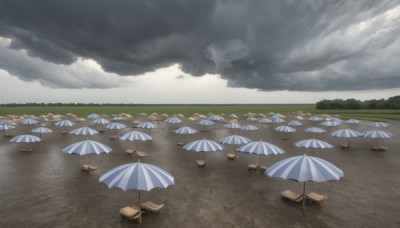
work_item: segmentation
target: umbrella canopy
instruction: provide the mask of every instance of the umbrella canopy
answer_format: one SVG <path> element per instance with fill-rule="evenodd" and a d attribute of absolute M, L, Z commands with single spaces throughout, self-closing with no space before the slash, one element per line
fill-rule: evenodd
<path fill-rule="evenodd" d="M 181 127 L 176 130 L 175 131 L 176 134 L 194 134 L 198 132 L 197 130 L 192 128 L 188 126 L 183 126 Z"/>
<path fill-rule="evenodd" d="M 119 138 L 120 140 L 133 141 L 145 141 L 152 140 L 152 137 L 142 132 L 136 131 L 131 131 L 129 132 L 124 134 Z"/>
<path fill-rule="evenodd" d="M 245 137 L 237 135 L 232 135 L 230 136 L 225 137 L 220 140 L 219 141 L 220 144 L 239 145 L 247 144 L 253 141 Z"/>
<path fill-rule="evenodd" d="M 259 121 L 259 119 L 254 117 L 250 117 L 245 120 L 253 122 Z"/>
<path fill-rule="evenodd" d="M 165 122 L 171 124 L 178 124 L 182 122 L 183 121 L 176 117 L 171 117 L 167 119 L 163 122 Z"/>
<path fill-rule="evenodd" d="M 197 123 L 198 124 L 203 126 L 207 126 L 215 124 L 216 123 L 210 120 L 202 120 Z"/>
<path fill-rule="evenodd" d="M 370 126 L 380 128 L 387 127 L 391 126 L 389 124 L 382 122 L 372 122 L 368 124 Z"/>
<path fill-rule="evenodd" d="M 219 115 L 218 115 L 212 115 L 209 119 L 209 120 L 214 121 L 221 121 L 225 119 L 221 116 Z"/>
<path fill-rule="evenodd" d="M 259 129 L 255 126 L 253 125 L 245 125 L 241 127 L 241 130 L 247 131 L 251 131 Z"/>
<path fill-rule="evenodd" d="M 123 116 L 116 116 L 112 118 L 112 120 L 119 121 L 127 120 L 130 118 Z"/>
<path fill-rule="evenodd" d="M 311 117 L 307 120 L 314 121 L 320 121 L 323 119 L 321 117 L 317 116 L 313 116 Z"/>
<path fill-rule="evenodd" d="M 385 138 L 389 138 L 393 136 L 391 133 L 384 131 L 379 131 L 373 130 L 375 131 L 367 131 L 363 133 L 362 132 L 362 137 L 367 138 L 375 138 L 376 140 L 377 145 L 376 145 L 379 149 L 379 139 Z"/>
<path fill-rule="evenodd" d="M 124 124 L 120 123 L 111 123 L 105 126 L 107 127 L 104 128 L 112 130 L 117 130 L 122 129 L 128 127 Z"/>
<path fill-rule="evenodd" d="M 291 126 L 302 126 L 303 124 L 299 121 L 295 120 L 290 122 L 286 125 Z"/>
<path fill-rule="evenodd" d="M 99 118 L 95 119 L 92 123 L 95 124 L 106 124 L 110 123 L 110 121 L 104 118 Z"/>
<path fill-rule="evenodd" d="M 263 123 L 272 123 L 272 120 L 268 118 L 262 118 L 258 120 L 258 122 Z"/>
<path fill-rule="evenodd" d="M 67 154 L 88 155 L 88 164 L 83 165 L 83 168 L 88 171 L 97 169 L 97 167 L 91 165 L 90 156 L 90 154 L 95 154 L 108 153 L 112 151 L 113 150 L 109 147 L 99 142 L 90 140 L 86 140 L 84 141 L 78 142 L 71 145 L 63 149 L 62 151 Z"/>
<path fill-rule="evenodd" d="M 40 142 L 41 140 L 41 138 L 33 135 L 26 134 L 24 135 L 19 135 L 11 139 L 10 142 L 23 143 L 29 143 Z"/>
<path fill-rule="evenodd" d="M 24 125 L 33 125 L 37 123 L 38 123 L 38 121 L 33 119 L 27 118 L 29 119 L 25 119 L 20 122 Z"/>
<path fill-rule="evenodd" d="M 329 121 L 325 121 L 321 123 L 321 125 L 330 127 L 337 126 L 341 126 L 342 124 L 340 122 L 332 120 L 327 120 Z"/>
<path fill-rule="evenodd" d="M 140 209 L 140 191 L 149 191 L 155 188 L 166 188 L 171 185 L 174 185 L 174 177 L 164 170 L 156 166 L 144 163 L 129 163 L 116 167 L 109 171 L 105 173 L 99 178 L 99 182 L 106 184 L 110 188 L 119 188 L 125 191 L 132 189 L 133 190 L 138 190 L 139 196 L 139 211 Z M 140 213 L 139 221 L 141 222 L 141 215 Z"/>
<path fill-rule="evenodd" d="M 282 123 L 286 121 L 280 118 L 276 117 L 277 118 L 272 118 L 272 122 L 275 123 Z"/>
<path fill-rule="evenodd" d="M 297 130 L 289 126 L 281 125 L 283 126 L 279 126 L 275 128 L 276 131 L 285 132 L 294 132 Z"/>
<path fill-rule="evenodd" d="M 223 147 L 217 143 L 213 141 L 204 139 L 200 140 L 199 140 L 191 142 L 182 147 L 186 150 L 189 151 L 200 152 L 204 152 L 204 162 L 205 160 L 205 152 L 215 152 L 223 150 Z"/>
<path fill-rule="evenodd" d="M 0 130 L 3 131 L 14 129 L 15 127 L 11 125 L 7 124 L 0 124 Z"/>
<path fill-rule="evenodd" d="M 157 124 L 153 122 L 147 122 L 149 121 L 141 123 L 136 127 L 141 128 L 151 129 L 159 127 L 158 126 Z"/>
<path fill-rule="evenodd" d="M 332 148 L 334 147 L 330 144 L 324 141 L 315 139 L 306 139 L 308 140 L 303 140 L 296 142 L 295 141 L 295 146 L 301 148 L 312 148 L 313 150 L 313 156 L 314 154 L 314 149 L 319 149 Z"/>
<path fill-rule="evenodd" d="M 258 141 L 256 142 L 252 142 L 242 146 L 238 149 L 238 151 L 246 153 L 254 154 L 258 154 L 259 156 L 258 168 L 259 167 L 261 167 L 261 155 L 266 155 L 264 156 L 272 155 L 276 155 L 285 153 L 285 151 L 279 147 L 269 143 L 262 141 Z"/>
<path fill-rule="evenodd" d="M 99 115 L 95 113 L 92 113 L 87 116 L 87 117 L 91 119 L 96 119 L 100 118 L 100 115 Z"/>
<path fill-rule="evenodd" d="M 224 125 L 225 128 L 234 129 L 238 129 L 242 127 L 240 124 L 236 123 L 228 123 Z"/>
<path fill-rule="evenodd" d="M 361 122 L 359 120 L 353 119 L 348 119 L 350 120 L 345 121 L 345 123 L 350 124 L 358 124 Z"/>
<path fill-rule="evenodd" d="M 314 133 L 322 133 L 326 132 L 326 130 L 316 127 L 309 127 L 311 128 L 307 128 L 303 131 L 307 132 Z"/>
<path fill-rule="evenodd" d="M 68 127 L 76 125 L 76 123 L 74 121 L 70 120 L 63 120 L 59 121 L 54 124 L 55 126 L 64 127 Z"/>
<path fill-rule="evenodd" d="M 91 128 L 87 127 L 80 127 L 82 128 L 78 128 L 71 131 L 68 133 L 75 135 L 91 135 L 98 134 L 99 132 Z"/>
<path fill-rule="evenodd" d="M 359 132 L 354 130 L 346 129 L 341 129 L 336 131 L 335 131 L 330 134 L 333 137 L 347 138 L 347 148 L 346 146 L 342 146 L 342 148 L 343 148 L 350 149 L 349 138 L 360 137 L 363 135 Z"/>
<path fill-rule="evenodd" d="M 47 134 L 52 132 L 54 131 L 50 129 L 45 127 L 38 127 L 40 128 L 36 128 L 32 130 L 31 129 L 31 133 L 38 133 L 40 136 L 40 138 L 42 134 Z"/>
<path fill-rule="evenodd" d="M 310 156 L 305 155 L 301 156 L 297 156 L 288 158 L 278 162 L 270 166 L 265 173 L 271 177 L 281 178 L 287 180 L 291 180 L 303 183 L 303 196 L 305 196 L 305 182 L 323 182 L 333 180 L 338 180 L 344 176 L 343 171 L 331 163 L 322 159 Z M 303 197 L 303 209 L 305 209 L 305 197 Z"/>

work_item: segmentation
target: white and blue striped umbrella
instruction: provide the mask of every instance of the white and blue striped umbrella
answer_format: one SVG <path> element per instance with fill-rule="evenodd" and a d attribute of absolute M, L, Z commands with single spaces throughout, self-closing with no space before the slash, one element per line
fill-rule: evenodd
<path fill-rule="evenodd" d="M 110 121 L 104 118 L 98 118 L 93 121 L 91 122 L 94 124 L 106 124 L 110 123 Z"/>
<path fill-rule="evenodd" d="M 110 188 L 119 188 L 125 191 L 130 190 L 138 190 L 139 200 L 138 204 L 140 208 L 141 202 L 140 195 L 140 191 L 149 191 L 155 188 L 166 188 L 171 185 L 174 185 L 174 177 L 166 171 L 156 166 L 144 163 L 138 163 L 132 163 L 126 164 L 116 167 L 109 171 L 105 173 L 99 178 L 99 182 L 106 184 Z M 139 218 L 139 222 L 141 222 L 141 212 Z"/>
<path fill-rule="evenodd" d="M 87 116 L 87 117 L 91 119 L 97 119 L 101 117 L 99 115 L 95 113 L 92 113 Z"/>
<path fill-rule="evenodd" d="M 192 128 L 188 126 L 183 126 L 181 127 L 176 130 L 175 131 L 176 134 L 194 134 L 198 132 L 197 130 Z"/>
<path fill-rule="evenodd" d="M 271 118 L 273 123 L 282 123 L 286 121 L 280 118 Z"/>
<path fill-rule="evenodd" d="M 299 148 L 312 148 L 313 154 L 314 156 L 314 149 L 319 149 L 332 148 L 334 147 L 330 144 L 324 141 L 316 139 L 306 139 L 308 140 L 303 140 L 295 142 L 295 146 Z"/>
<path fill-rule="evenodd" d="M 389 127 L 390 125 L 386 123 L 382 122 L 372 122 L 368 124 L 370 126 L 379 128 L 382 127 Z"/>
<path fill-rule="evenodd" d="M 361 122 L 359 120 L 355 119 L 350 119 L 346 121 L 345 122 L 345 123 L 350 124 L 358 124 Z"/>
<path fill-rule="evenodd" d="M 117 121 L 122 121 L 127 120 L 130 118 L 123 116 L 116 116 L 112 118 L 112 120 Z"/>
<path fill-rule="evenodd" d="M 122 129 L 128 127 L 124 124 L 120 123 L 111 123 L 105 126 L 107 127 L 104 128 L 112 130 L 117 130 Z"/>
<path fill-rule="evenodd" d="M 140 128 L 150 129 L 157 128 L 158 126 L 156 123 L 147 121 L 147 122 L 140 123 L 137 127 Z"/>
<path fill-rule="evenodd" d="M 167 119 L 163 122 L 165 122 L 171 124 L 178 124 L 182 122 L 183 121 L 176 117 L 171 117 Z"/>
<path fill-rule="evenodd" d="M 82 128 L 78 128 L 71 131 L 68 133 L 75 135 L 90 135 L 99 134 L 99 132 L 91 128 L 87 127 L 80 127 Z"/>
<path fill-rule="evenodd" d="M 14 122 L 9 120 L 2 120 L 1 119 L 0 124 L 11 125 L 18 125 Z"/>
<path fill-rule="evenodd" d="M 285 132 L 290 132 L 288 133 L 292 132 L 294 132 L 297 130 L 289 126 L 281 125 L 283 126 L 279 126 L 275 128 L 276 131 Z"/>
<path fill-rule="evenodd" d="M 38 121 L 33 119 L 27 118 L 29 119 L 25 119 L 20 122 L 24 125 L 33 125 L 37 123 L 38 123 Z"/>
<path fill-rule="evenodd" d="M 253 141 L 248 138 L 241 136 L 235 134 L 235 135 L 228 136 L 223 138 L 218 142 L 221 144 L 237 145 L 241 145 L 249 143 Z"/>
<path fill-rule="evenodd" d="M 3 131 L 14 129 L 15 127 L 11 125 L 7 124 L 0 124 L 0 130 Z"/>
<path fill-rule="evenodd" d="M 334 118 L 330 118 L 331 121 L 334 121 L 342 123 L 344 121 L 342 119 L 335 117 Z"/>
<path fill-rule="evenodd" d="M 214 124 L 216 123 L 210 120 L 202 120 L 197 123 L 198 124 L 204 126 L 209 126 Z"/>
<path fill-rule="evenodd" d="M 389 138 L 393 136 L 391 133 L 384 131 L 379 131 L 373 130 L 375 131 L 367 131 L 362 134 L 363 137 L 366 138 Z"/>
<path fill-rule="evenodd" d="M 91 140 L 85 140 L 73 144 L 63 149 L 62 151 L 67 154 L 73 154 L 84 155 L 95 154 L 108 153 L 112 151 L 113 150 L 109 147 L 99 142 Z"/>
<path fill-rule="evenodd" d="M 307 128 L 303 131 L 307 132 L 314 133 L 322 133 L 327 132 L 326 130 L 316 127 L 309 127 L 311 128 Z"/>
<path fill-rule="evenodd" d="M 185 145 L 183 148 L 184 149 L 188 151 L 203 152 L 214 152 L 223 150 L 223 147 L 217 143 L 213 141 L 205 139 L 201 139 L 203 140 L 199 140 L 191 142 Z"/>
<path fill-rule="evenodd" d="M 294 120 L 290 122 L 286 125 L 291 126 L 302 126 L 303 125 L 300 121 Z"/>
<path fill-rule="evenodd" d="M 329 162 L 319 158 L 305 155 L 302 156 L 297 156 L 288 158 L 278 162 L 270 166 L 265 172 L 268 176 L 277 178 L 281 178 L 286 180 L 290 180 L 298 182 L 303 183 L 303 196 L 305 195 L 305 182 L 322 182 L 336 180 L 336 181 L 345 176 L 344 175 L 343 171 L 333 164 Z M 305 197 L 303 197 L 303 205 L 303 209 L 305 209 Z"/>
<path fill-rule="evenodd" d="M 11 139 L 10 142 L 23 143 L 29 143 L 40 142 L 41 140 L 41 138 L 37 136 L 26 134 L 24 135 L 19 135 Z"/>
<path fill-rule="evenodd" d="M 55 126 L 64 127 L 68 127 L 76 125 L 76 123 L 74 121 L 70 120 L 63 120 L 59 121 L 54 124 Z"/>
<path fill-rule="evenodd" d="M 152 137 L 148 135 L 145 133 L 137 131 L 131 131 L 122 135 L 119 139 L 119 140 L 134 141 L 147 141 L 152 140 Z"/>
<path fill-rule="evenodd" d="M 246 119 L 247 121 L 256 122 L 260 119 L 254 117 L 250 117 Z"/>
<path fill-rule="evenodd" d="M 256 126 L 252 125 L 245 125 L 241 127 L 241 130 L 248 131 L 253 131 L 258 129 Z"/>
<path fill-rule="evenodd" d="M 224 125 L 225 128 L 234 129 L 238 129 L 242 127 L 240 124 L 236 123 L 228 123 Z"/>
<path fill-rule="evenodd" d="M 341 129 L 336 131 L 335 131 L 330 134 L 333 137 L 350 138 L 356 137 L 360 137 L 363 135 L 359 132 L 354 130 L 348 129 Z"/>
<path fill-rule="evenodd" d="M 268 118 L 262 118 L 258 120 L 258 122 L 263 123 L 272 123 L 272 120 Z"/>
<path fill-rule="evenodd" d="M 279 147 L 269 143 L 262 141 L 258 141 L 256 142 L 252 142 L 244 145 L 239 148 L 238 151 L 246 153 L 255 154 L 259 155 L 258 167 L 262 166 L 261 165 L 261 156 L 264 155 L 266 156 L 271 155 L 276 155 L 285 153 L 285 151 Z"/>
<path fill-rule="evenodd" d="M 272 119 L 277 118 L 284 118 L 284 115 L 280 114 L 281 113 L 277 113 L 273 115 L 272 116 L 271 118 L 274 118 Z"/>
<path fill-rule="evenodd" d="M 342 124 L 340 122 L 332 120 L 329 120 L 322 122 L 321 125 L 324 126 L 332 127 L 337 126 L 341 126 Z"/>
<path fill-rule="evenodd" d="M 225 119 L 221 116 L 219 115 L 218 115 L 212 115 L 209 119 L 209 120 L 214 121 L 221 121 Z"/>
<path fill-rule="evenodd" d="M 349 138 L 360 137 L 363 135 L 359 132 L 354 130 L 346 129 L 341 129 L 329 134 L 333 137 L 347 138 L 347 148 L 350 148 Z"/>
<path fill-rule="evenodd" d="M 32 130 L 31 129 L 31 133 L 36 133 L 40 134 L 41 137 L 41 134 L 47 134 L 52 132 L 54 131 L 50 129 L 45 127 L 38 127 L 40 128 L 36 128 Z"/>
<path fill-rule="evenodd" d="M 320 117 L 318 116 L 313 116 L 311 117 L 307 120 L 314 121 L 319 121 L 324 120 Z"/>

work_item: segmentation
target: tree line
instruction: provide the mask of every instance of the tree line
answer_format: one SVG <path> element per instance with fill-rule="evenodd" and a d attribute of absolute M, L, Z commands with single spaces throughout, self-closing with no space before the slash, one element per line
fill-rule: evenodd
<path fill-rule="evenodd" d="M 342 99 L 326 100 L 322 100 L 316 103 L 316 108 L 319 109 L 400 109 L 400 96 L 396 96 L 386 99 L 381 99 L 377 100 L 377 99 L 362 101 L 354 99 L 348 99 L 344 100 Z"/>

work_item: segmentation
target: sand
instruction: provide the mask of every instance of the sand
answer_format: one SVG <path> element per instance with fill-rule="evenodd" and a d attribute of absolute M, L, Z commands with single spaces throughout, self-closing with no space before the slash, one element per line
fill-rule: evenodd
<path fill-rule="evenodd" d="M 31 144 L 32 152 L 20 152 L 25 145 L 8 142 L 9 138 L 0 137 L 0 227 L 186 227 L 400 227 L 400 218 L 398 214 L 400 210 L 400 164 L 399 147 L 400 123 L 392 121 L 390 127 L 383 129 L 394 134 L 394 138 L 382 140 L 380 144 L 389 147 L 387 152 L 374 152 L 369 150 L 374 140 L 361 138 L 351 139 L 352 150 L 340 150 L 340 145 L 346 143 L 345 139 L 333 138 L 326 133 L 320 134 L 304 133 L 304 128 L 319 124 L 308 121 L 302 121 L 305 125 L 296 128 L 297 132 L 288 135 L 288 140 L 282 140 L 283 134 L 273 130 L 278 124 L 263 125 L 258 123 L 250 122 L 261 129 L 254 132 L 249 132 L 237 130 L 236 133 L 256 140 L 262 139 L 282 148 L 287 152 L 283 155 L 262 157 L 262 165 L 267 166 L 288 157 L 306 153 L 311 154 L 311 150 L 295 148 L 294 142 L 315 137 L 335 145 L 334 149 L 316 150 L 315 155 L 336 165 L 344 171 L 345 177 L 339 181 L 320 183 L 307 183 L 306 192 L 314 191 L 328 196 L 328 200 L 319 205 L 307 203 L 306 210 L 302 210 L 300 205 L 280 199 L 279 193 L 287 189 L 301 193 L 302 184 L 291 181 L 270 178 L 260 172 L 248 172 L 247 165 L 258 161 L 258 155 L 243 154 L 235 161 L 227 160 L 225 154 L 233 151 L 233 146 L 226 146 L 224 152 L 206 153 L 207 167 L 197 168 L 194 160 L 203 158 L 203 154 L 185 151 L 175 144 L 184 140 L 185 136 L 171 133 L 175 126 L 160 122 L 158 129 L 152 129 L 153 142 L 138 142 L 138 148 L 148 154 L 141 162 L 153 164 L 170 172 L 175 178 L 175 185 L 164 189 L 154 189 L 149 192 L 141 192 L 142 200 L 150 200 L 157 203 L 166 202 L 165 208 L 159 213 L 143 213 L 143 224 L 123 219 L 119 213 L 119 209 L 129 205 L 134 206 L 138 200 L 137 190 L 123 191 L 119 189 L 109 189 L 97 180 L 103 173 L 119 165 L 137 161 L 137 157 L 123 152 L 129 147 L 134 145 L 129 142 L 108 139 L 115 131 L 108 131 L 88 138 L 104 143 L 114 149 L 110 154 L 91 156 L 92 163 L 99 168 L 91 172 L 82 171 L 81 165 L 87 162 L 87 156 L 67 155 L 62 152 L 63 148 L 86 137 L 59 133 L 65 129 L 48 125 L 56 132 L 42 136 L 46 142 Z M 216 141 L 235 132 L 231 129 L 225 129 L 221 123 L 206 127 L 196 125 L 196 121 L 187 121 L 176 126 L 188 125 L 198 129 L 211 129 L 187 137 L 188 141 L 205 138 Z M 361 131 L 373 129 L 363 122 L 359 125 L 346 125 L 331 129 L 348 128 Z M 29 132 L 34 126 L 19 126 L 11 133 L 20 134 Z M 88 122 L 81 122 L 75 127 L 88 126 Z M 244 119 L 240 118 L 238 123 L 249 124 Z M 130 128 L 119 131 L 122 133 L 134 129 Z M 140 130 L 149 133 L 147 129 Z"/>

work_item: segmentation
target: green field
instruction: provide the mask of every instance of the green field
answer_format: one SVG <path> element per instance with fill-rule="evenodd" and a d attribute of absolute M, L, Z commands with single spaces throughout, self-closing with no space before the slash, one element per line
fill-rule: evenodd
<path fill-rule="evenodd" d="M 40 115 L 49 113 L 60 114 L 72 113 L 79 116 L 84 117 L 91 113 L 108 114 L 114 114 L 127 113 L 134 116 L 144 112 L 148 114 L 155 112 L 159 113 L 176 114 L 180 113 L 186 115 L 190 115 L 194 113 L 206 114 L 210 113 L 219 114 L 223 113 L 227 114 L 234 113 L 237 115 L 241 115 L 250 112 L 257 113 L 255 114 L 263 113 L 265 114 L 270 112 L 289 113 L 298 111 L 309 112 L 313 114 L 321 114 L 325 113 L 332 114 L 337 114 L 344 119 L 354 118 L 366 120 L 374 120 L 378 121 L 393 120 L 400 120 L 400 110 L 378 110 L 374 109 L 368 110 L 316 110 L 314 104 L 296 105 L 290 105 L 286 104 L 284 105 L 145 105 L 123 106 L 37 106 L 15 107 L 0 107 L 0 116 L 12 114 L 18 115 L 27 114 Z"/>

